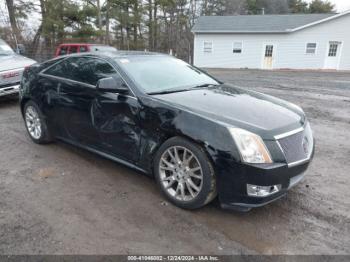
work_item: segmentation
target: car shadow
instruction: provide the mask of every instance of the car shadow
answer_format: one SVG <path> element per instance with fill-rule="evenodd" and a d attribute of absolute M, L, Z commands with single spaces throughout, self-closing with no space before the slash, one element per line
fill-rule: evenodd
<path fill-rule="evenodd" d="M 0 97 L 0 109 L 3 108 L 5 108 L 17 105 L 19 103 L 17 94 L 16 96 L 8 96 Z"/>

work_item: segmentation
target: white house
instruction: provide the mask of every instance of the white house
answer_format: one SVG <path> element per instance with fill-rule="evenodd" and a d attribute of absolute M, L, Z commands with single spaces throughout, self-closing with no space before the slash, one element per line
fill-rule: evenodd
<path fill-rule="evenodd" d="M 340 14 L 316 14 L 294 15 L 255 15 L 233 16 L 208 16 L 200 17 L 192 30 L 194 34 L 194 65 L 207 68 L 244 68 L 267 69 L 323 69 L 350 70 L 350 10 Z"/>

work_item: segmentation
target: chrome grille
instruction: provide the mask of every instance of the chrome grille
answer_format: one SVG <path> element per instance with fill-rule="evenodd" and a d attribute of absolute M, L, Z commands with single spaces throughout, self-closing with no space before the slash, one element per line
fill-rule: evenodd
<path fill-rule="evenodd" d="M 309 159 L 312 153 L 313 147 L 313 138 L 311 129 L 309 124 L 307 123 L 304 130 L 295 134 L 279 139 L 278 138 L 278 142 L 282 149 L 284 153 L 287 163 L 290 164 Z"/>

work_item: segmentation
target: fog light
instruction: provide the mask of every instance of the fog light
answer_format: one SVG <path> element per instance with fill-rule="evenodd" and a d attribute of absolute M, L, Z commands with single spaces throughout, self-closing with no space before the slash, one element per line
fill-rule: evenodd
<path fill-rule="evenodd" d="M 247 194 L 250 196 L 261 197 L 265 197 L 276 193 L 280 191 L 281 189 L 281 185 L 263 186 L 247 184 Z"/>

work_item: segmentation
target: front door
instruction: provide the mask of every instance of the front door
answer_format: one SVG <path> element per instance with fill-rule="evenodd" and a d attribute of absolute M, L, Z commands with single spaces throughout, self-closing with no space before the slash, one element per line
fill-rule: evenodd
<path fill-rule="evenodd" d="M 340 58 L 341 54 L 341 42 L 334 41 L 330 41 L 332 42 L 329 42 L 328 47 L 327 54 L 325 62 L 325 69 L 338 69 L 339 67 Z"/>
<path fill-rule="evenodd" d="M 100 92 L 96 99 L 94 108 L 92 109 L 93 121 L 96 128 L 97 128 L 102 141 L 103 151 L 116 157 L 125 160 L 130 161 L 134 163 L 138 161 L 140 154 L 140 137 L 141 133 L 140 129 L 139 120 L 140 105 L 137 99 L 131 94 L 121 94 L 106 92 Z"/>
<path fill-rule="evenodd" d="M 273 67 L 275 47 L 273 44 L 266 44 L 265 46 L 264 44 L 264 48 L 263 65 L 263 69 L 273 69 Z"/>

